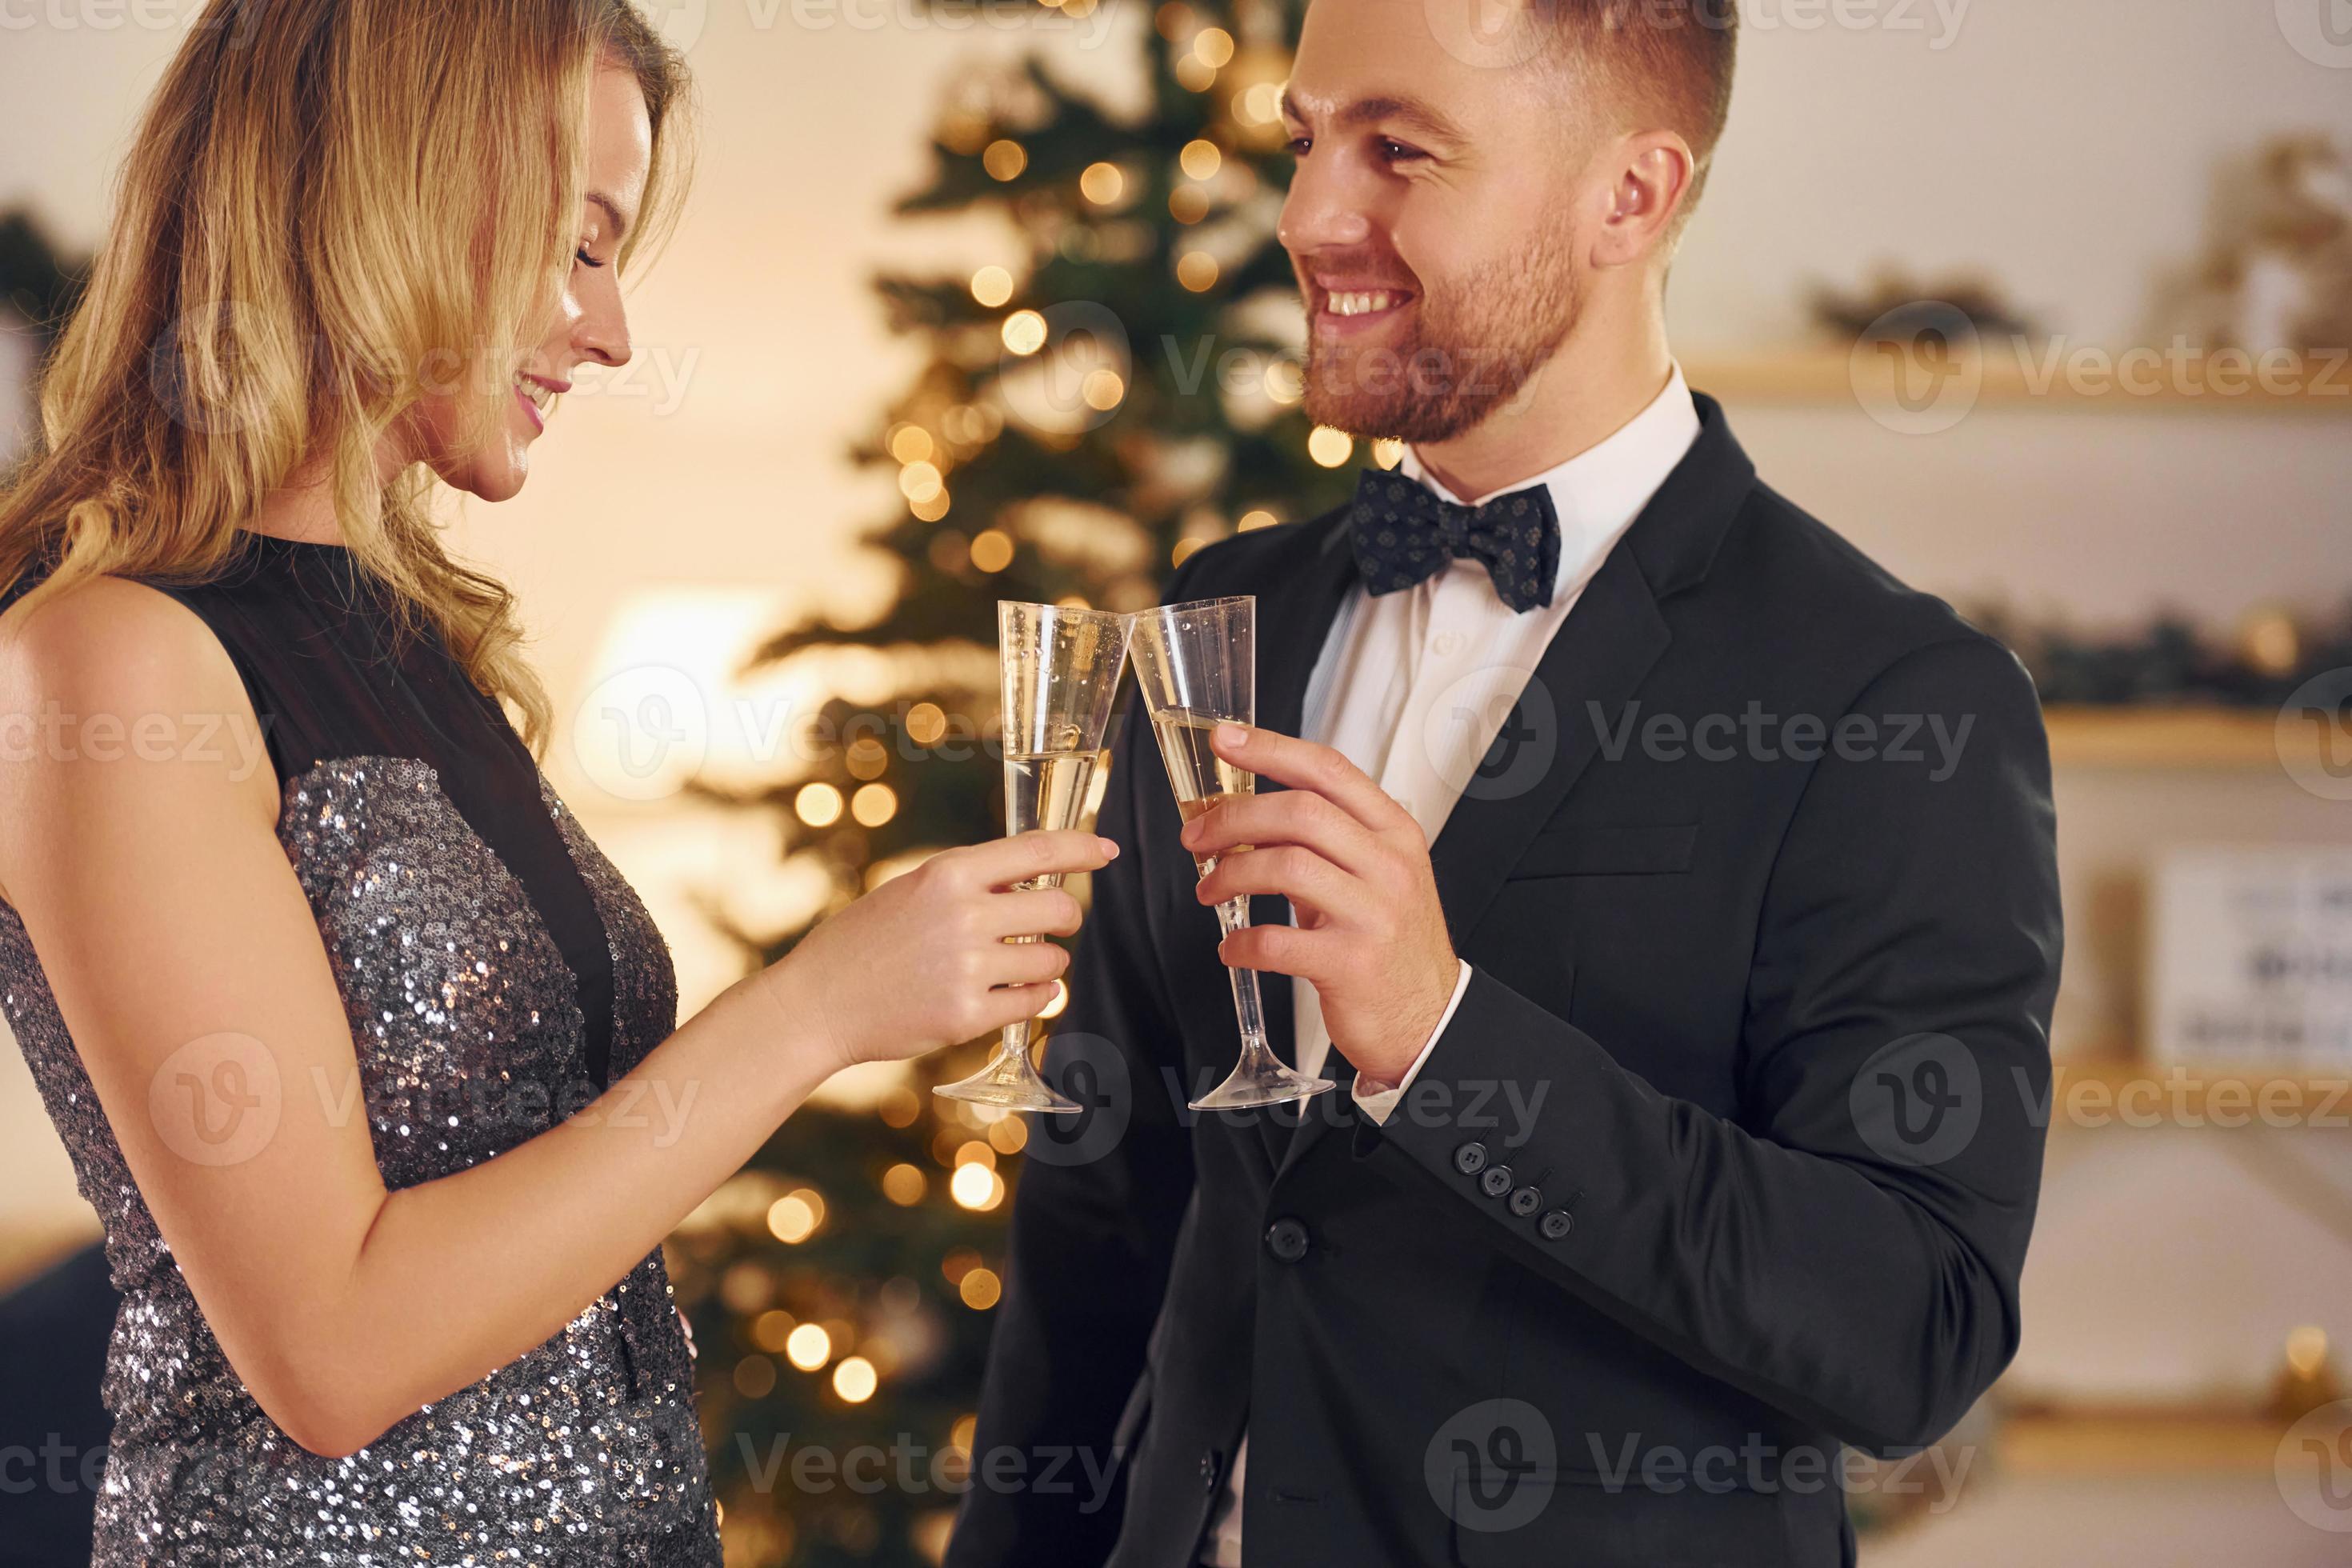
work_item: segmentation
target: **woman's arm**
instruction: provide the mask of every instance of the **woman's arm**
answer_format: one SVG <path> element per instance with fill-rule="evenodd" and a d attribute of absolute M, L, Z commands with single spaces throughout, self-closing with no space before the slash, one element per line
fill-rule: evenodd
<path fill-rule="evenodd" d="M 147 1205 L 229 1361 L 270 1418 L 307 1449 L 347 1455 L 419 1406 L 478 1380 L 548 1339 L 615 1281 L 749 1157 L 819 1082 L 846 1062 L 975 1037 L 1040 1010 L 1065 960 L 1055 944 L 1006 944 L 1006 934 L 1075 931 L 1078 908 L 1066 893 L 992 890 L 1040 869 L 1092 869 L 1108 858 L 1093 835 L 1045 833 L 945 854 L 836 915 L 783 962 L 730 988 L 583 1112 L 493 1160 L 399 1193 L 386 1193 L 355 1093 L 356 1052 L 315 920 L 276 834 L 277 783 L 257 748 L 226 742 L 223 730 L 259 731 L 228 656 L 194 615 L 145 586 L 101 578 L 0 624 L 0 712 L 32 716 L 0 754 L 0 884 L 28 930 L 74 1041 Z M 622 1094 L 683 1115 L 610 1117 Z"/>

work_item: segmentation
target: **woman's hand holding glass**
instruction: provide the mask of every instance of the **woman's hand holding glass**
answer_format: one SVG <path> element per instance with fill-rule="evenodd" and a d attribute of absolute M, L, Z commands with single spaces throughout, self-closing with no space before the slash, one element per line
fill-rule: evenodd
<path fill-rule="evenodd" d="M 986 1036 L 1032 1018 L 1052 1002 L 1069 952 L 1055 943 L 1012 939 L 1075 935 L 1083 916 L 1077 899 L 1059 887 L 1021 889 L 1020 882 L 1101 868 L 1118 854 L 1115 843 L 1087 831 L 1036 831 L 943 852 L 877 888 L 819 925 L 756 979 L 790 1019 L 814 1023 L 841 1068 L 869 1060 L 911 1058 L 945 1045 Z"/>

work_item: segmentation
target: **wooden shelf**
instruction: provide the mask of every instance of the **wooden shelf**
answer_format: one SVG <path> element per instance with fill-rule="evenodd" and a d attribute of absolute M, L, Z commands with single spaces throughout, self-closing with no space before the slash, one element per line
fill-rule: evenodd
<path fill-rule="evenodd" d="M 2338 1072 L 2313 1067 L 2106 1061 L 2079 1062 L 2057 1062 L 2050 1110 L 2051 1128 L 2096 1131 L 2105 1128 L 2306 1126 L 2352 1128 L 2352 1065 Z"/>
<path fill-rule="evenodd" d="M 2352 416 L 2352 363 L 2332 356 L 2307 356 L 2291 363 L 2258 358 L 2152 357 L 2157 351 L 2142 350 L 2126 366 L 2118 353 L 2095 352 L 2063 360 L 2045 347 L 1995 338 L 1979 352 L 1937 372 L 1937 383 L 1913 372 L 1911 386 L 1926 396 L 1948 375 L 1973 378 L 1975 405 L 2125 414 L 2241 413 Z M 1769 352 L 1702 357 L 1685 363 L 1688 384 L 1727 402 L 1793 405 L 1843 405 L 1861 410 L 1895 407 L 1897 359 L 1884 351 L 1856 353 L 1845 347 L 1808 345 Z"/>
<path fill-rule="evenodd" d="M 2044 710 L 2053 763 L 2063 766 L 2115 768 L 2207 769 L 2282 768 L 2289 759 L 2315 758 L 2322 737 L 2310 724 L 2281 726 L 2276 711 L 2205 707 L 2156 707 L 2058 705 Z"/>
<path fill-rule="evenodd" d="M 2003 1469 L 2011 1473 L 2063 1477 L 2272 1472 L 2286 1423 L 2245 1415 L 2150 1414 L 2041 1414 L 2008 1416 L 2000 1426 L 1996 1454 Z"/>

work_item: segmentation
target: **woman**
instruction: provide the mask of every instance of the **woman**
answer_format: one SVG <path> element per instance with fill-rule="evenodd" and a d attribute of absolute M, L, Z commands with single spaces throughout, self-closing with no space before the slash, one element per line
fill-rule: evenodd
<path fill-rule="evenodd" d="M 110 236 L 44 384 L 45 445 L 0 496 L 0 700 L 15 731 L 0 763 L 0 993 L 106 1237 L 121 1308 L 105 1380 L 117 1425 L 97 1520 L 99 1563 L 719 1562 L 682 1325 L 670 1303 L 658 1242 L 835 1069 L 988 1033 L 1041 1010 L 1063 962 L 1057 946 L 1000 939 L 1076 929 L 1066 893 L 993 890 L 1040 872 L 1098 868 L 1113 851 L 1091 834 L 1041 834 L 941 855 L 827 921 L 788 958 L 736 985 L 679 1028 L 668 955 L 644 910 L 537 771 L 547 702 L 520 659 L 509 595 L 443 554 L 425 503 L 435 480 L 493 501 L 517 492 L 551 402 L 580 363 L 622 364 L 630 353 L 616 279 L 671 195 L 681 67 L 621 0 L 214 0 L 171 67 L 131 150 Z"/>

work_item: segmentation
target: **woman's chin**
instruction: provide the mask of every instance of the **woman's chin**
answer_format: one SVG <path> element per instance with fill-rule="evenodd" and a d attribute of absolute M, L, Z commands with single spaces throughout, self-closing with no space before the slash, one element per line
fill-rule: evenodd
<path fill-rule="evenodd" d="M 528 447 L 519 440 L 510 444 L 502 443 L 498 449 L 478 455 L 475 460 L 457 468 L 440 470 L 439 477 L 451 488 L 488 502 L 503 502 L 519 494 L 528 479 L 530 465 Z"/>

